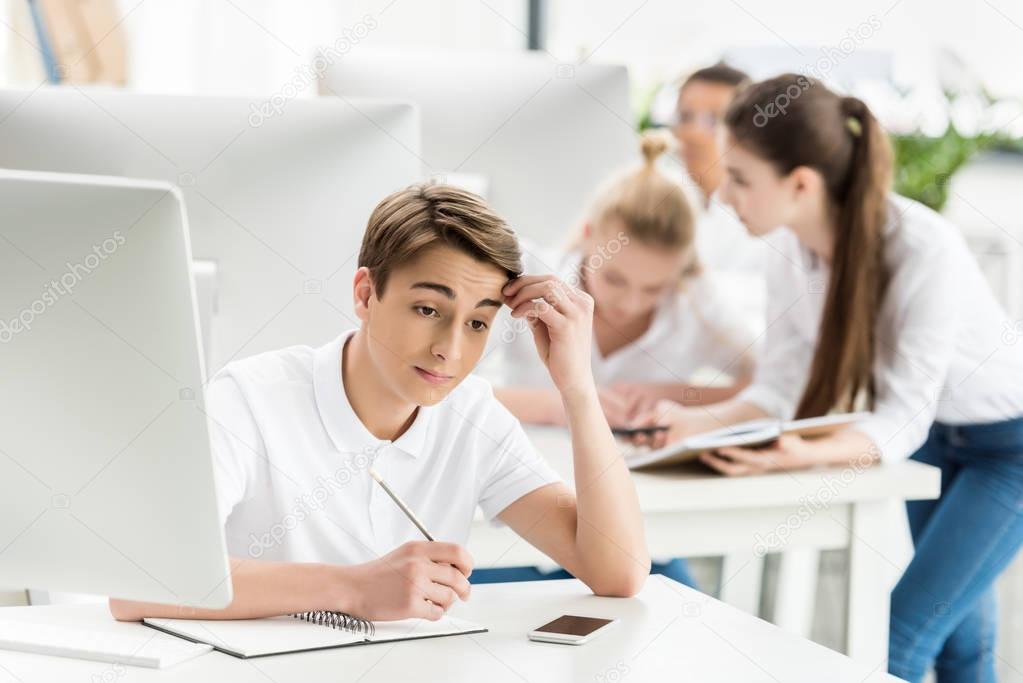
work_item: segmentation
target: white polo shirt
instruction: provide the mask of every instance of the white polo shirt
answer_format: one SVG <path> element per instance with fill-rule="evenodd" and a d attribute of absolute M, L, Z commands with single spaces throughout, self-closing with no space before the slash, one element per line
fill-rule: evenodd
<path fill-rule="evenodd" d="M 296 346 L 230 363 L 211 381 L 207 393 L 219 507 L 231 556 L 272 560 L 353 564 L 371 561 L 408 541 L 425 539 L 366 471 L 371 462 L 390 486 L 407 502 L 438 540 L 465 544 L 477 505 L 491 521 L 520 496 L 560 479 L 534 449 L 517 420 L 496 400 L 488 382 L 470 375 L 438 405 L 419 408 L 412 426 L 394 442 L 376 439 L 362 424 L 350 405 L 341 380 L 341 350 L 354 329 L 319 349 Z"/>
<path fill-rule="evenodd" d="M 756 334 L 755 322 L 743 316 L 729 298 L 723 295 L 714 276 L 708 274 L 692 277 L 682 290 L 666 295 L 658 305 L 649 327 L 638 339 L 606 356 L 602 355 L 594 340 L 591 352 L 591 367 L 596 382 L 600 387 L 620 383 L 691 383 L 698 371 L 711 369 L 726 376 L 734 373 L 753 356 L 752 348 Z M 485 356 L 477 371 L 497 386 L 553 388 L 553 383 L 536 350 L 532 334 L 524 320 L 511 318 L 506 307 L 495 319 Z M 537 247 L 523 243 L 525 273 L 553 273 L 566 282 L 577 284 L 583 256 L 580 252 Z"/>
<path fill-rule="evenodd" d="M 856 427 L 872 439 L 886 461 L 908 458 L 923 444 L 934 421 L 957 425 L 995 422 L 1023 416 L 1023 343 L 1019 343 L 1019 328 L 998 303 L 958 229 L 934 211 L 912 200 L 892 195 L 885 233 L 885 261 L 890 277 L 875 326 L 876 349 L 874 367 L 876 405 L 871 417 Z M 830 268 L 799 242 L 795 235 L 783 227 L 773 240 L 768 269 L 769 306 L 766 339 L 753 384 L 738 396 L 777 417 L 791 418 L 807 382 L 828 288 Z"/>

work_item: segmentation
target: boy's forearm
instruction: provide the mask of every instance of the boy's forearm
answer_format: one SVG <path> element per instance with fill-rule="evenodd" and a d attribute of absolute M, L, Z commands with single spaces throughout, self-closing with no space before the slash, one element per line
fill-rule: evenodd
<path fill-rule="evenodd" d="M 113 616 L 120 621 L 136 621 L 146 617 L 204 619 L 244 619 L 274 616 L 321 609 L 349 611 L 353 603 L 345 578 L 346 567 L 315 563 L 275 562 L 230 558 L 231 579 L 233 586 L 233 601 L 228 607 L 221 609 L 194 608 L 185 606 L 111 599 L 110 608 Z"/>
<path fill-rule="evenodd" d="M 566 393 L 562 397 L 572 439 L 578 518 L 576 534 L 577 553 L 589 576 L 579 576 L 598 594 L 625 596 L 635 594 L 641 587 L 649 571 L 650 563 L 643 522 L 634 485 L 603 414 L 595 388 L 585 388 L 573 393 Z"/>

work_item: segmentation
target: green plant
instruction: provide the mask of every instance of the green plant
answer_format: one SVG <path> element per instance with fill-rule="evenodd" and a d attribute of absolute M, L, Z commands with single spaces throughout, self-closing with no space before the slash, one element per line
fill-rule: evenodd
<path fill-rule="evenodd" d="M 894 134 L 890 136 L 895 154 L 894 188 L 897 193 L 916 200 L 937 211 L 941 210 L 947 202 L 950 181 L 953 175 L 978 152 L 990 148 L 999 142 L 997 136 L 988 134 L 973 136 L 963 136 L 951 124 L 940 137 L 931 137 L 920 134 Z"/>

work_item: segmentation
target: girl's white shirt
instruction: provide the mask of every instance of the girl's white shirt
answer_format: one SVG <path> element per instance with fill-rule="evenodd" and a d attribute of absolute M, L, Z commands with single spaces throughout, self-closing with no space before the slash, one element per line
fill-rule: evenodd
<path fill-rule="evenodd" d="M 999 305 L 959 230 L 937 213 L 912 200 L 892 195 L 885 232 L 885 262 L 890 276 L 875 328 L 876 359 L 874 369 L 876 399 L 872 417 L 855 427 L 872 439 L 885 461 L 908 458 L 923 444 L 933 421 L 956 425 L 994 422 L 1023 416 L 1023 330 Z M 753 384 L 738 396 L 779 418 L 792 418 L 807 381 L 831 274 L 828 265 L 800 243 L 793 232 L 781 227 L 772 237 L 767 255 L 768 308 L 766 333 Z"/>

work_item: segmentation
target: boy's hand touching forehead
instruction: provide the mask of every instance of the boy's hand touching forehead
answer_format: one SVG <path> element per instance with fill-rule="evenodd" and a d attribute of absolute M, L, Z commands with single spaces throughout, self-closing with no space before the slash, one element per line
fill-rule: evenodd
<path fill-rule="evenodd" d="M 512 309 L 511 317 L 526 319 L 533 334 L 538 353 L 548 369 L 555 384 L 561 393 L 593 390 L 594 383 L 590 361 L 592 332 L 593 300 L 589 294 L 551 275 L 525 275 L 510 281 L 504 288 L 505 303 Z"/>

